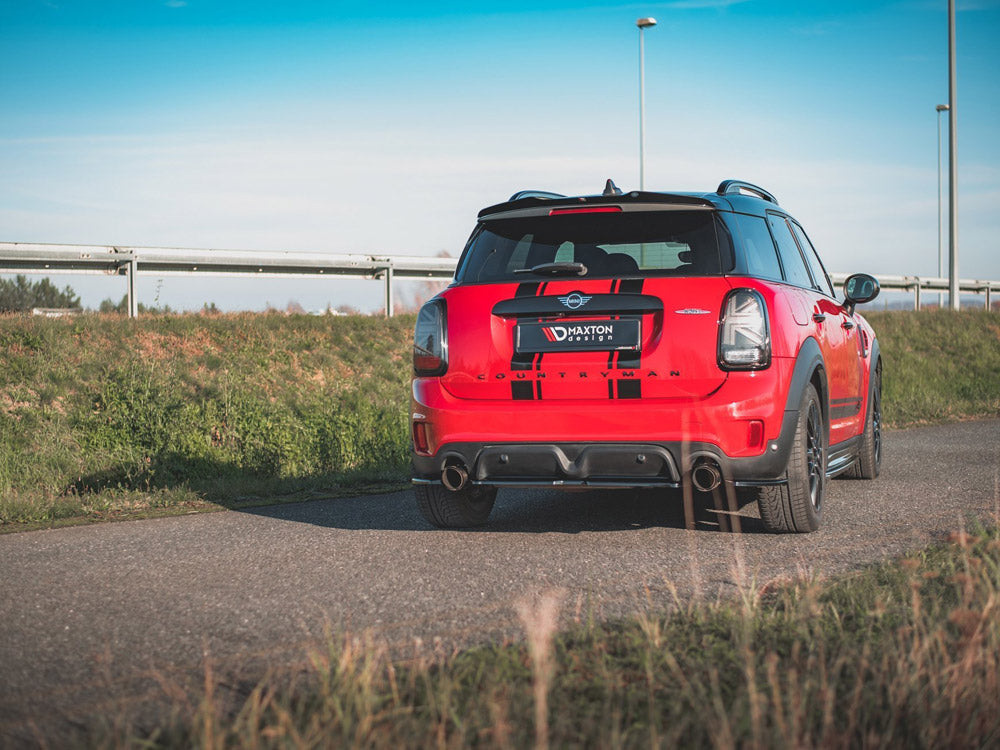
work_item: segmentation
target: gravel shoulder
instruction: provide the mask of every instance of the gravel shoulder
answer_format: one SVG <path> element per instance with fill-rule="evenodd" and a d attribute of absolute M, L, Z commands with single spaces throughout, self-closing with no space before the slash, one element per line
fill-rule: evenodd
<path fill-rule="evenodd" d="M 969 519 L 1000 516 L 1000 419 L 888 432 L 882 478 L 874 482 L 836 480 L 829 485 L 823 529 L 812 535 L 776 536 L 764 533 L 753 507 L 741 509 L 741 534 L 722 531 L 716 513 L 702 511 L 694 531 L 687 530 L 679 493 L 501 491 L 489 527 L 473 531 L 434 531 L 422 521 L 408 492 L 0 536 L 0 745 L 34 744 L 39 737 L 60 738 L 129 716 L 152 716 L 186 699 L 195 701 L 207 654 L 225 686 L 257 681 L 268 669 L 291 669 L 331 631 L 369 634 L 402 654 L 518 636 L 512 604 L 526 594 L 554 587 L 566 591 L 565 618 L 623 616 L 648 607 L 669 607 L 676 596 L 714 598 L 734 593 L 749 581 L 759 584 L 789 576 L 837 574 L 922 545 L 967 523 Z"/>

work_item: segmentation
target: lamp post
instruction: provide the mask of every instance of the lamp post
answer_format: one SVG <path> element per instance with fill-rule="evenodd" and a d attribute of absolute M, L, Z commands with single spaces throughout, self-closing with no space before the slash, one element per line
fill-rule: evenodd
<path fill-rule="evenodd" d="M 639 184 L 640 190 L 644 190 L 644 145 L 645 141 L 644 128 L 645 113 L 644 108 L 644 29 L 656 25 L 656 18 L 646 17 L 637 19 L 636 24 L 639 31 L 639 153 Z"/>
<path fill-rule="evenodd" d="M 949 307 L 954 310 L 960 310 L 958 258 L 957 193 L 957 123 L 956 115 L 957 79 L 955 25 L 955 0 L 948 0 L 949 97 L 948 107 L 949 119 Z"/>
<path fill-rule="evenodd" d="M 938 208 L 937 218 L 938 222 L 938 278 L 944 277 L 943 264 L 942 216 L 942 113 L 950 109 L 948 104 L 940 104 L 936 106 L 937 118 L 937 144 Z M 944 292 L 940 291 L 938 297 L 939 309 L 943 308 Z"/>

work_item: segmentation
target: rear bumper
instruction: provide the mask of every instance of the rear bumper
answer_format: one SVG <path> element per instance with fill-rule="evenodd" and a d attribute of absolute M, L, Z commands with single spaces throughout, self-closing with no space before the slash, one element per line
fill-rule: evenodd
<path fill-rule="evenodd" d="M 788 416 L 788 430 L 760 456 L 736 458 L 725 455 L 715 445 L 698 442 L 674 443 L 575 443 L 571 444 L 535 443 L 453 443 L 444 445 L 434 456 L 412 454 L 414 483 L 439 483 L 445 466 L 456 465 L 467 468 L 472 484 L 496 486 L 573 488 L 578 487 L 609 488 L 678 487 L 696 463 L 708 459 L 719 467 L 725 480 L 739 486 L 756 486 L 782 483 L 797 415 L 792 411 Z"/>
<path fill-rule="evenodd" d="M 751 373 L 733 373 L 717 391 L 705 398 L 626 401 L 474 401 L 453 398 L 434 378 L 414 380 L 411 421 L 420 427 L 427 449 L 413 454 L 413 474 L 415 482 L 439 482 L 443 468 L 451 463 L 466 466 L 471 482 L 489 485 L 587 487 L 677 486 L 696 462 L 707 458 L 719 465 L 725 479 L 740 485 L 774 484 L 783 480 L 798 412 L 784 410 L 794 360 L 776 359 L 768 370 Z M 763 439 L 753 437 L 755 430 L 762 430 Z"/>

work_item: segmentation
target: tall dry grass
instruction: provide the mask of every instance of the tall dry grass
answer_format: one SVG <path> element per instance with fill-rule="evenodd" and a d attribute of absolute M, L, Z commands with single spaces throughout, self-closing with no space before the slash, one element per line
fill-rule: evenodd
<path fill-rule="evenodd" d="M 206 683 L 205 700 L 181 722 L 142 740 L 125 732 L 106 738 L 110 744 L 157 747 L 327 748 L 332 747 L 418 748 L 629 747 L 907 747 L 991 747 L 1000 741 L 1000 532 L 977 527 L 922 552 L 833 581 L 812 578 L 760 586 L 746 579 L 739 599 L 707 605 L 678 597 L 669 611 L 651 609 L 636 619 L 608 624 L 586 623 L 555 633 L 562 594 L 552 592 L 523 600 L 518 606 L 527 641 L 450 653 L 418 643 L 409 658 L 399 658 L 372 637 L 330 636 L 326 649 L 311 655 L 308 670 L 292 679 L 269 678 L 253 688 L 237 710 L 226 711 L 222 702 L 213 702 L 211 680 Z"/>

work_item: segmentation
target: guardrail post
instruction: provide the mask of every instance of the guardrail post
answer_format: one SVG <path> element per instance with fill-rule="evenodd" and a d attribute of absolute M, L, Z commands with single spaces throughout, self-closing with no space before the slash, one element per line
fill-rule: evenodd
<path fill-rule="evenodd" d="M 987 283 L 985 286 L 985 308 L 988 312 L 991 308 L 991 286 Z"/>
<path fill-rule="evenodd" d="M 393 281 L 393 266 L 389 265 L 386 269 L 384 277 L 385 279 L 385 308 L 387 317 L 393 317 L 394 313 L 394 305 L 392 285 Z"/>
<path fill-rule="evenodd" d="M 915 291 L 914 306 L 915 311 L 919 311 L 921 303 L 921 283 L 919 278 L 917 278 L 914 290 Z"/>
<path fill-rule="evenodd" d="M 126 271 L 127 273 L 127 298 L 128 314 L 130 319 L 135 319 L 138 315 L 138 304 L 136 292 L 137 259 L 134 254 L 129 260 Z"/>

